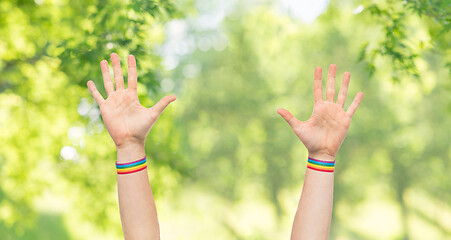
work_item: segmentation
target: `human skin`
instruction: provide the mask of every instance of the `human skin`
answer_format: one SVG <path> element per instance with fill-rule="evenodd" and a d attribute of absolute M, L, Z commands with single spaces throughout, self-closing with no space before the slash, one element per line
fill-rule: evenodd
<path fill-rule="evenodd" d="M 310 118 L 306 121 L 301 121 L 296 118 L 288 111 L 284 109 L 278 109 L 277 111 L 287 122 L 297 136 L 307 148 L 310 158 L 326 161 L 334 161 L 338 151 L 348 131 L 352 117 L 360 103 L 363 97 L 363 93 L 359 92 L 346 112 L 343 107 L 345 103 L 350 79 L 350 73 L 345 71 L 339 94 L 335 103 L 335 87 L 336 65 L 332 64 L 329 68 L 328 78 L 326 88 L 326 100 L 323 100 L 322 85 L 322 68 L 316 67 L 314 75 L 313 92 L 314 90 L 314 103 L 313 112 Z M 334 173 L 317 171 L 307 168 L 303 187 L 293 224 L 291 236 L 292 240 L 305 239 L 309 240 L 328 239 L 332 213 L 333 198 Z"/>
<path fill-rule="evenodd" d="M 128 56 L 128 88 L 124 89 L 124 82 L 118 56 L 114 53 L 110 55 L 114 74 L 114 84 L 109 75 L 108 61 L 104 60 L 100 63 L 108 99 L 104 99 L 97 90 L 93 82 L 88 81 L 88 87 L 99 106 L 106 128 L 117 148 L 117 163 L 125 163 L 134 161 L 145 157 L 145 139 L 151 128 L 168 104 L 175 100 L 175 96 L 166 96 L 151 108 L 145 108 L 139 102 L 137 94 L 137 81 L 136 60 L 132 55 Z M 359 92 L 346 112 L 343 110 L 350 78 L 350 73 L 345 73 L 338 98 L 334 103 L 336 66 L 331 64 L 326 89 L 326 101 L 322 97 L 321 68 L 317 67 L 315 71 L 314 84 L 314 108 L 312 116 L 305 122 L 297 120 L 288 110 L 278 108 L 278 113 L 287 121 L 295 133 L 308 149 L 309 157 L 327 161 L 333 161 L 347 133 L 351 119 L 364 94 Z M 117 176 L 119 205 L 122 225 L 125 239 L 159 239 L 160 235 L 156 207 L 146 170 Z M 328 173 L 307 169 L 303 188 L 293 225 L 291 239 L 327 239 L 329 232 L 333 199 L 333 173 Z"/>
<path fill-rule="evenodd" d="M 111 79 L 109 71 L 108 61 L 104 60 L 100 62 L 105 88 L 108 96 L 105 100 L 98 91 L 93 81 L 88 81 L 87 85 L 91 93 L 99 106 L 102 117 L 106 128 L 117 148 L 117 163 L 126 163 L 138 160 L 145 157 L 145 140 L 148 133 L 163 111 L 176 97 L 172 95 L 163 97 L 160 101 L 150 108 L 145 108 L 140 104 L 137 93 L 137 76 L 136 61 L 133 55 L 128 55 L 128 85 L 126 89 L 124 87 L 124 81 L 119 58 L 115 52 L 110 55 L 114 74 L 114 84 Z M 118 195 L 120 214 L 124 236 L 125 239 L 160 239 L 160 234 L 158 218 L 154 200 L 146 169 L 138 172 L 127 174 L 117 174 Z"/>

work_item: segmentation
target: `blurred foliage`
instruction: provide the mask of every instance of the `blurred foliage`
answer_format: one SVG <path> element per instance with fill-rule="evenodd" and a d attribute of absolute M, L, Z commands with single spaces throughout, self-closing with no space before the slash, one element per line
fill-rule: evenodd
<path fill-rule="evenodd" d="M 404 26 L 417 26 L 413 30 L 422 34 L 427 48 L 419 49 L 414 57 L 410 50 L 389 47 L 389 43 L 411 40 L 410 33 L 388 34 L 386 28 L 378 26 L 378 15 L 374 16 L 374 5 L 360 13 L 350 14 L 358 4 L 332 2 L 325 13 L 312 24 L 303 24 L 287 16 L 280 16 L 273 8 L 238 5 L 220 26 L 224 30 L 218 34 L 216 29 L 202 29 L 187 20 L 188 44 L 191 38 L 198 44 L 197 49 L 189 54 L 180 56 L 180 64 L 173 72 L 172 79 L 181 79 L 182 108 L 180 129 L 184 129 L 187 156 L 196 166 L 194 180 L 208 189 L 213 189 L 233 205 L 250 195 L 261 196 L 273 203 L 273 211 L 282 223 L 287 216 L 293 216 L 295 208 L 285 208 L 286 200 L 283 196 L 287 189 L 299 187 L 305 167 L 306 151 L 285 123 L 275 112 L 278 107 L 288 107 L 301 119 L 307 120 L 313 107 L 312 84 L 313 70 L 317 64 L 326 69 L 330 63 L 337 63 L 340 72 L 349 71 L 353 74 L 348 101 L 348 105 L 359 89 L 365 93 L 363 103 L 356 115 L 347 138 L 338 157 L 339 164 L 336 171 L 335 208 L 331 238 L 381 239 L 383 229 L 364 231 L 348 217 L 359 215 L 352 207 L 366 202 L 378 192 L 400 207 L 399 218 L 388 221 L 397 223 L 398 228 L 384 237 L 399 239 L 422 238 L 431 232 L 419 234 L 409 221 L 419 217 L 444 237 L 449 235 L 449 227 L 445 228 L 441 219 L 420 210 L 422 206 L 406 196 L 409 191 L 421 190 L 428 196 L 439 201 L 439 206 L 448 206 L 451 201 L 449 177 L 443 169 L 449 167 L 450 148 L 449 143 L 451 116 L 446 106 L 450 101 L 448 70 L 446 66 L 447 48 L 432 43 L 443 36 L 432 37 L 429 24 L 422 24 L 423 20 L 415 14 L 401 21 Z M 239 230 L 238 215 L 232 215 L 223 222 L 230 236 L 240 239 L 280 239 L 274 233 L 280 226 L 265 231 L 263 237 L 256 227 L 251 233 Z M 358 46 L 363 42 L 375 48 L 370 70 L 361 61 L 362 53 Z M 224 50 L 217 47 L 223 37 L 229 44 Z M 405 7 L 397 10 L 407 17 L 409 9 Z M 390 2 L 386 4 L 391 8 L 398 5 Z M 348 209 L 341 213 L 336 209 Z M 365 51 L 362 58 L 369 57 Z M 391 82 L 396 78 L 397 85 Z M 192 111 L 194 105 L 198 110 Z"/>
<path fill-rule="evenodd" d="M 157 200 L 163 235 L 170 239 L 280 239 L 288 237 L 303 179 L 307 151 L 275 111 L 279 107 L 289 108 L 299 119 L 308 119 L 313 106 L 312 81 L 314 67 L 336 63 L 340 74 L 349 70 L 352 74 L 347 107 L 359 89 L 366 94 L 337 159 L 332 239 L 417 239 L 450 237 L 451 195 L 451 176 L 445 172 L 450 166 L 451 149 L 449 143 L 451 126 L 449 1 L 331 1 L 324 13 L 312 23 L 304 23 L 278 9 L 278 1 L 116 1 L 0 1 L 0 176 L 0 235 L 2 239 L 119 239 L 122 234 L 117 203 L 114 163 L 115 155 L 114 145 L 104 128 L 98 109 L 86 88 L 86 80 L 93 79 L 101 92 L 105 95 L 98 63 L 114 51 L 125 60 L 128 53 L 134 54 L 138 60 L 140 102 L 149 107 L 164 94 L 176 92 L 179 99 L 167 109 L 153 128 L 146 143 L 151 183 Z"/>
<path fill-rule="evenodd" d="M 451 0 L 411 0 L 403 1 L 390 0 L 386 1 L 366 1 L 361 6 L 366 8 L 364 13 L 368 13 L 373 16 L 371 20 L 375 21 L 383 30 L 384 35 L 378 39 L 378 44 L 373 47 L 369 46 L 370 40 L 363 44 L 360 60 L 366 60 L 368 69 L 371 74 L 375 71 L 375 58 L 379 56 L 386 56 L 392 59 L 393 65 L 393 74 L 392 79 L 395 83 L 400 81 L 400 77 L 404 74 L 420 79 L 420 74 L 415 60 L 422 58 L 421 52 L 426 49 L 432 49 L 441 53 L 444 58 L 443 67 L 451 68 L 451 52 L 450 48 L 451 40 L 450 28 L 451 16 Z M 423 25 L 423 28 L 417 27 Z"/>
<path fill-rule="evenodd" d="M 121 230 L 118 219 L 114 169 L 115 147 L 104 130 L 99 111 L 86 89 L 86 82 L 93 77 L 99 89 L 104 93 L 98 62 L 116 50 L 124 60 L 128 53 L 133 53 L 139 61 L 141 81 L 146 87 L 139 92 L 143 104 L 150 106 L 156 101 L 159 84 L 157 76 L 161 58 L 155 54 L 155 47 L 164 40 L 163 23 L 172 18 L 182 16 L 171 1 L 145 1 L 141 0 L 123 1 L 73 1 L 21 0 L 21 1 L 0 1 L 0 117 L 0 173 L 5 180 L 0 183 L 0 234 L 2 239 L 16 239 L 22 236 L 33 236 L 29 231 L 38 227 L 38 209 L 36 201 L 47 194 L 65 195 L 67 199 L 59 200 L 71 207 L 65 208 L 66 214 L 97 225 L 120 236 Z M 165 144 L 174 132 L 170 120 L 159 124 L 166 126 L 157 130 L 158 134 L 147 147 L 163 145 L 164 156 L 150 154 L 150 158 L 158 158 L 160 162 L 154 163 L 161 174 L 182 171 L 184 167 L 169 159 L 176 158 L 178 144 Z M 158 178 L 154 191 L 158 194 L 166 185 L 165 178 Z"/>

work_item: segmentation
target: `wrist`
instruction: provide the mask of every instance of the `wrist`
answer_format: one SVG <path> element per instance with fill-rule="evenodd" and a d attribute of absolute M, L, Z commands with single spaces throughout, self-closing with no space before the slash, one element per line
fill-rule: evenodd
<path fill-rule="evenodd" d="M 322 153 L 315 153 L 309 152 L 308 157 L 311 158 L 324 161 L 328 161 L 332 162 L 335 161 L 335 155 L 333 155 Z"/>
<path fill-rule="evenodd" d="M 129 142 L 116 146 L 117 152 L 117 162 L 120 163 L 124 163 L 133 161 L 144 158 L 146 156 L 145 151 L 145 144 L 144 142 L 140 143 L 136 142 Z"/>
<path fill-rule="evenodd" d="M 119 150 L 125 150 L 139 147 L 143 147 L 145 146 L 145 142 L 143 141 L 135 141 L 129 140 L 131 141 L 127 141 L 120 143 L 122 144 L 116 144 L 116 149 Z"/>

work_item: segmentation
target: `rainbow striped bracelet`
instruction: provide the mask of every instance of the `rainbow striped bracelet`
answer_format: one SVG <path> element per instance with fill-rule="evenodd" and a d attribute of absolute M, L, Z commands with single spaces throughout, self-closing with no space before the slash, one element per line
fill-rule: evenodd
<path fill-rule="evenodd" d="M 127 163 L 123 163 L 119 164 L 116 160 L 116 164 L 117 174 L 128 174 L 136 172 L 143 170 L 147 168 L 147 164 L 146 157 L 143 157 L 145 158 L 139 160 Z"/>
<path fill-rule="evenodd" d="M 307 168 L 318 171 L 327 172 L 334 172 L 334 170 L 335 160 L 331 162 L 329 161 L 325 161 L 314 159 L 309 157 L 308 159 Z"/>

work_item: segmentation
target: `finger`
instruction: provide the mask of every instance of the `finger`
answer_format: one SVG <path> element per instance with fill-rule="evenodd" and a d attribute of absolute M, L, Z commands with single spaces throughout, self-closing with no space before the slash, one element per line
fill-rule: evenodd
<path fill-rule="evenodd" d="M 363 92 L 359 92 L 354 99 L 351 105 L 350 106 L 347 111 L 347 114 L 351 117 L 353 116 L 363 97 Z"/>
<path fill-rule="evenodd" d="M 93 81 L 91 80 L 89 80 L 87 84 L 89 90 L 99 106 L 101 106 L 105 100 L 104 100 L 102 96 L 98 91 Z"/>
<path fill-rule="evenodd" d="M 339 94 L 336 102 L 339 106 L 343 108 L 347 97 L 348 88 L 350 80 L 350 76 L 351 76 L 349 72 L 345 72 L 343 76 L 342 84 L 340 88 Z"/>
<path fill-rule="evenodd" d="M 137 87 L 137 75 L 136 60 L 134 56 L 133 55 L 129 55 L 127 61 L 128 59 L 128 88 L 135 89 L 136 91 Z"/>
<path fill-rule="evenodd" d="M 313 90 L 314 88 L 314 102 L 317 103 L 322 101 L 323 100 L 322 89 L 322 68 L 318 66 L 318 67 L 315 68 L 314 79 Z"/>
<path fill-rule="evenodd" d="M 110 55 L 113 68 L 114 76 L 114 81 L 116 86 L 116 90 L 120 90 L 124 89 L 124 85 L 123 74 L 121 69 L 120 62 L 118 55 L 115 53 L 113 53 Z"/>
<path fill-rule="evenodd" d="M 114 92 L 114 86 L 110 75 L 108 61 L 104 60 L 103 60 L 100 62 L 101 68 L 104 84 L 104 86 L 108 96 L 112 93 Z"/>
<path fill-rule="evenodd" d="M 151 108 L 149 109 L 154 110 L 155 110 L 158 115 L 159 116 L 168 105 L 172 102 L 176 100 L 176 97 L 173 95 L 169 95 L 164 97 Z"/>
<path fill-rule="evenodd" d="M 301 122 L 301 121 L 294 117 L 288 110 L 281 108 L 280 107 L 277 111 L 277 113 L 281 115 L 290 126 L 294 131 L 297 127 L 298 127 Z"/>
<path fill-rule="evenodd" d="M 335 86 L 336 70 L 337 68 L 335 64 L 331 64 L 329 68 L 327 85 L 326 86 L 326 101 L 334 101 L 335 93 Z"/>

